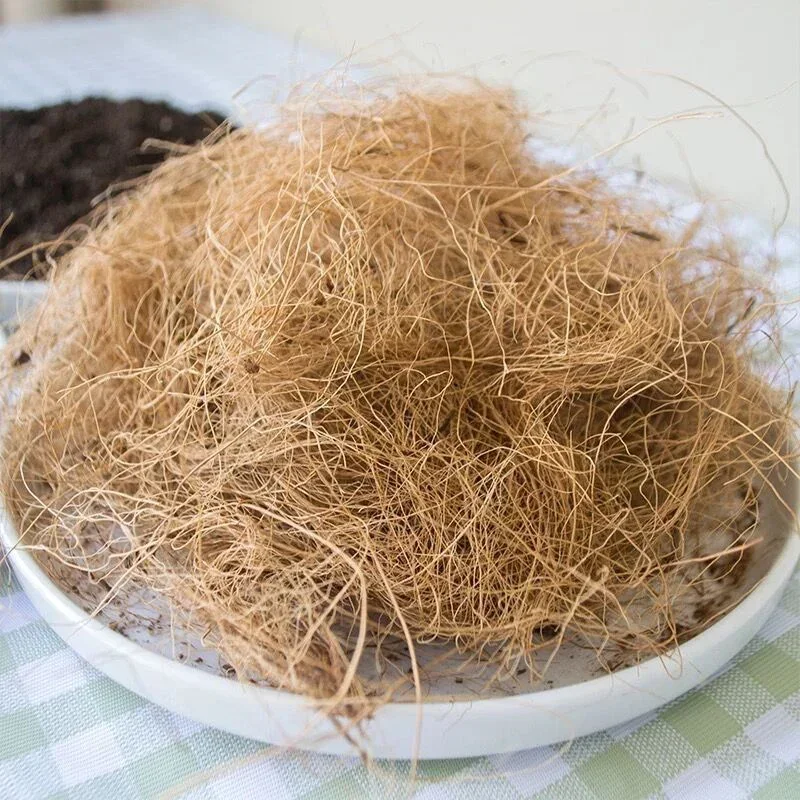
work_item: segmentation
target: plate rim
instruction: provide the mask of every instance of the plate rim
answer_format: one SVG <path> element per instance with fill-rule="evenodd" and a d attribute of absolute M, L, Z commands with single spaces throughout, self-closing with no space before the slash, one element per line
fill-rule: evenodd
<path fill-rule="evenodd" d="M 647 690 L 648 682 L 666 677 L 676 691 L 652 698 L 646 711 L 654 709 L 694 688 L 730 661 L 730 655 L 721 656 L 712 670 L 700 669 L 693 673 L 687 668 L 697 660 L 707 660 L 709 654 L 730 649 L 722 646 L 763 614 L 767 615 L 774 609 L 800 558 L 800 534 L 792 527 L 766 574 L 735 607 L 699 634 L 660 657 L 653 657 L 639 664 L 570 685 L 504 697 L 423 701 L 420 709 L 414 701 L 392 701 L 378 708 L 371 719 L 407 725 L 421 713 L 428 717 L 457 719 L 467 714 L 481 718 L 518 714 L 522 705 L 529 711 L 571 708 L 613 697 L 622 686 Z M 80 629 L 104 650 L 111 651 L 132 661 L 134 669 L 142 668 L 146 671 L 234 701 L 244 698 L 264 703 L 276 714 L 320 715 L 311 698 L 286 690 L 246 684 L 230 678 L 205 672 L 190 665 L 151 651 L 92 617 L 64 593 L 38 563 L 33 553 L 20 544 L 18 533 L 4 506 L 0 501 L 0 543 L 10 564 L 28 598 L 50 627 L 71 649 L 76 650 L 69 640 L 71 634 Z M 339 755 L 353 753 L 352 745 L 332 744 L 324 741 L 318 744 L 297 742 L 296 746 Z M 111 673 L 101 664 L 85 659 L 113 680 L 158 705 L 166 704 Z M 192 708 L 169 706 L 170 710 L 196 720 L 205 715 L 192 713 Z M 757 633 L 756 628 L 734 646 L 736 653 Z M 228 726 L 203 719 L 204 723 L 244 735 Z M 419 758 L 440 758 L 445 756 L 420 752 Z M 676 677 L 670 674 L 668 665 L 678 666 L 680 672 Z M 63 618 L 64 624 L 55 625 L 50 621 L 53 615 Z M 596 731 L 621 723 L 617 720 L 609 725 L 594 725 Z M 640 715 L 622 715 L 622 723 Z M 505 748 L 472 755 L 505 752 Z M 452 757 L 463 757 L 457 747 Z"/>

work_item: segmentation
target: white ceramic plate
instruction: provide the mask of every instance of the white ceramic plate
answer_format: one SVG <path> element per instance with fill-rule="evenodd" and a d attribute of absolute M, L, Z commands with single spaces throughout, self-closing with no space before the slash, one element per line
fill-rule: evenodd
<path fill-rule="evenodd" d="M 585 665 L 570 671 L 566 661 L 554 663 L 552 669 L 564 669 L 554 688 L 519 687 L 509 695 L 466 700 L 462 694 L 450 701 L 394 702 L 379 708 L 360 729 L 349 736 L 376 758 L 452 758 L 513 751 L 559 742 L 624 723 L 650 711 L 692 689 L 722 668 L 752 637 L 772 613 L 800 555 L 800 538 L 789 530 L 788 517 L 775 502 L 763 515 L 766 545 L 761 554 L 759 583 L 732 611 L 670 655 L 592 679 Z M 92 618 L 49 579 L 30 552 L 17 548 L 17 531 L 0 508 L 0 541 L 21 585 L 42 617 L 70 647 L 107 676 L 152 702 L 204 724 L 261 741 L 340 755 L 353 755 L 355 746 L 303 697 L 288 692 L 236 682 L 164 656 L 112 630 L 100 620 Z M 0 313 L 29 305 L 25 288 L 0 286 Z M 796 484 L 787 482 L 782 488 L 785 500 L 796 503 Z"/>

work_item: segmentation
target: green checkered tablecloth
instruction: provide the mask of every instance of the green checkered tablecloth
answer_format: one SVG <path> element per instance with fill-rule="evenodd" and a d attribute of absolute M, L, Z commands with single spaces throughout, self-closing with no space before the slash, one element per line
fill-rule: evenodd
<path fill-rule="evenodd" d="M 384 798 L 411 797 L 420 800 L 451 798 L 595 800 L 634 800 L 648 798 L 723 800 L 750 797 L 766 800 L 800 799 L 800 570 L 796 573 L 771 620 L 729 668 L 709 683 L 655 713 L 617 728 L 564 745 L 483 758 L 420 763 L 418 782 L 411 788 L 406 779 L 408 764 L 378 764 L 369 771 L 356 760 L 281 750 L 195 724 L 151 704 L 115 684 L 80 659 L 44 624 L 5 566 L 0 591 L 0 799 L 67 798 L 71 800 L 137 800 L 161 797 L 200 800 L 252 800 Z"/>

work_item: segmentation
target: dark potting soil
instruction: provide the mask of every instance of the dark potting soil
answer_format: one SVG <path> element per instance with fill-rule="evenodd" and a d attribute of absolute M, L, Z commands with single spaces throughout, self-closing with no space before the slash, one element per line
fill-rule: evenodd
<path fill-rule="evenodd" d="M 214 112 L 187 113 L 162 102 L 151 102 L 135 99 L 119 102 L 97 97 L 89 97 L 82 100 L 34 109 L 0 109 L 0 263 L 36 244 L 51 241 L 70 225 L 84 217 L 91 209 L 92 200 L 100 195 L 111 185 L 143 175 L 166 157 L 164 150 L 155 148 L 142 149 L 143 142 L 149 137 L 187 145 L 203 139 L 224 120 Z M 40 252 L 20 258 L 0 269 L 0 278 L 25 276 L 44 277 L 50 268 Z"/>

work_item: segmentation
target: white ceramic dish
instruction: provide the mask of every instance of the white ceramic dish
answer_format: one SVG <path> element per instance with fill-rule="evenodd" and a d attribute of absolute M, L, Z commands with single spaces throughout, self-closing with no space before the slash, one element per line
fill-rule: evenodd
<path fill-rule="evenodd" d="M 567 740 L 626 722 L 648 712 L 688 691 L 718 671 L 749 641 L 773 611 L 800 555 L 800 539 L 794 534 L 787 539 L 774 564 L 760 584 L 735 609 L 668 658 L 650 660 L 640 665 L 570 686 L 508 697 L 423 703 L 420 709 L 414 703 L 391 703 L 380 708 L 362 731 L 362 742 L 376 758 L 408 758 L 412 754 L 417 733 L 417 713 L 421 710 L 418 753 L 421 758 L 465 757 L 518 750 Z M 0 517 L 0 539 L 21 585 L 40 614 L 61 638 L 88 662 L 114 680 L 152 702 L 204 724 L 257 740 L 341 755 L 354 753 L 353 746 L 336 732 L 331 723 L 300 696 L 216 676 L 149 651 L 88 616 L 50 581 L 30 553 L 16 548 L 16 533 L 4 512 Z"/>
<path fill-rule="evenodd" d="M 761 555 L 774 560 L 759 583 L 732 611 L 669 656 L 588 680 L 573 677 L 554 688 L 472 700 L 459 697 L 449 702 L 394 702 L 381 707 L 352 737 L 376 758 L 452 758 L 512 751 L 559 742 L 624 723 L 650 711 L 692 689 L 723 667 L 753 636 L 772 613 L 800 555 L 800 538 L 789 530 L 788 516 L 775 505 L 763 516 L 770 544 Z M 5 512 L 0 509 L 0 541 L 21 585 L 42 617 L 71 648 L 109 677 L 152 702 L 204 724 L 261 741 L 341 755 L 353 755 L 354 745 L 336 732 L 334 725 L 304 698 L 288 692 L 240 683 L 155 653 L 89 616 L 50 580 L 30 553 L 17 547 L 17 533 Z M 7 310 L 29 305 L 30 298 L 20 298 L 20 287 L 0 287 L 0 304 Z M 785 501 L 796 503 L 796 484 L 788 481 L 782 486 Z"/>

